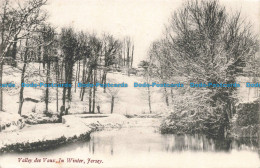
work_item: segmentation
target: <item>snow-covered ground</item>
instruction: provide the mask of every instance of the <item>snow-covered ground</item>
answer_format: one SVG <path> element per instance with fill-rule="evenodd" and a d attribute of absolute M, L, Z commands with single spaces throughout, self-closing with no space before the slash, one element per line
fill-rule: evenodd
<path fill-rule="evenodd" d="M 107 74 L 107 83 L 127 83 L 129 87 L 123 88 L 114 88 L 106 89 L 106 93 L 103 93 L 103 87 L 97 87 L 96 98 L 96 105 L 100 106 L 101 113 L 110 113 L 111 105 L 111 93 L 118 92 L 115 96 L 115 103 L 113 112 L 119 114 L 132 114 L 149 113 L 148 98 L 147 88 L 135 88 L 133 82 L 144 83 L 143 78 L 138 76 L 128 76 L 121 73 L 113 72 Z M 19 105 L 20 77 L 21 72 L 19 68 L 15 68 L 5 65 L 4 68 L 3 83 L 13 83 L 17 85 L 13 88 L 4 88 L 4 111 L 11 113 L 17 113 Z M 30 101 L 25 101 L 23 105 L 22 115 L 27 115 L 33 112 L 41 113 L 45 110 L 44 96 L 45 88 L 43 87 L 39 88 L 25 87 L 24 92 L 24 98 L 30 98 L 40 101 L 37 103 Z M 71 104 L 70 113 L 79 113 L 88 112 L 88 88 L 86 88 L 85 96 L 83 101 L 80 100 L 80 88 L 76 86 L 76 93 L 73 85 L 72 92 L 72 100 Z M 163 98 L 163 90 L 156 88 L 151 88 L 151 93 L 152 111 L 156 113 L 165 111 L 166 106 Z M 45 82 L 45 77 L 43 73 L 40 75 L 35 75 L 38 70 L 38 64 L 35 63 L 28 66 L 28 71 L 26 74 L 26 83 L 36 83 Z M 50 99 L 49 108 L 49 112 L 56 113 L 56 88 L 50 88 L 49 101 Z M 58 111 L 62 103 L 62 87 L 59 90 L 59 102 Z M 55 82 L 54 78 L 51 82 Z"/>
<path fill-rule="evenodd" d="M 140 83 L 144 83 L 145 81 L 143 77 L 134 75 L 128 76 L 118 72 L 109 72 L 107 75 L 107 83 L 123 83 L 128 84 L 128 87 L 120 88 L 107 88 L 105 93 L 103 93 L 103 87 L 97 87 L 96 98 L 96 105 L 99 105 L 101 113 L 110 113 L 111 107 L 111 93 L 118 92 L 115 96 L 114 113 L 119 114 L 126 114 L 130 115 L 135 114 L 149 113 L 148 98 L 148 92 L 146 87 L 134 87 L 134 82 Z M 6 65 L 4 67 L 3 83 L 15 83 L 17 87 L 11 88 L 4 88 L 4 110 L 5 112 L 17 114 L 19 105 L 19 98 L 21 70 L 21 65 L 16 68 Z M 37 103 L 30 101 L 25 101 L 23 105 L 22 115 L 29 115 L 34 112 L 41 113 L 45 110 L 44 95 L 45 89 L 44 87 L 38 88 L 40 87 L 34 88 L 30 87 L 24 89 L 24 98 L 30 98 L 40 101 Z M 70 113 L 84 113 L 88 112 L 88 92 L 89 88 L 86 88 L 86 92 L 83 101 L 80 100 L 80 89 L 82 88 L 72 86 L 72 99 Z M 150 87 L 151 95 L 152 113 L 163 113 L 168 111 L 163 93 L 163 88 L 156 88 Z M 246 88 L 245 83 L 253 80 L 252 79 L 244 78 L 238 78 L 236 82 L 241 83 L 241 88 L 238 89 L 237 96 L 240 100 L 240 102 L 245 102 L 252 101 L 259 96 L 258 95 L 255 88 Z M 39 68 L 39 63 L 30 63 L 28 66 L 26 76 L 26 83 L 36 83 L 45 82 L 45 77 L 43 71 L 39 76 L 38 72 Z M 56 102 L 56 88 L 50 88 L 49 101 L 49 112 L 56 113 L 57 109 Z M 58 111 L 62 103 L 62 88 L 59 88 L 59 100 Z M 55 79 L 53 77 L 51 82 L 55 83 Z M 96 108 L 94 112 L 98 112 Z M 175 91 L 176 88 L 172 89 Z"/>
<path fill-rule="evenodd" d="M 19 144 L 38 142 L 41 142 L 47 140 L 55 140 L 62 137 L 69 138 L 75 137 L 75 136 L 79 137 L 82 134 L 86 134 L 90 133 L 92 129 L 96 129 L 93 127 L 101 126 L 108 127 L 108 126 L 112 127 L 114 125 L 118 125 L 116 126 L 123 124 L 125 117 L 120 115 L 115 114 L 105 118 L 95 119 L 97 118 L 90 118 L 89 120 L 85 121 L 85 119 L 82 119 L 78 117 L 70 116 L 65 116 L 71 119 L 69 121 L 63 124 L 61 123 L 48 124 L 28 125 L 24 128 L 23 129 L 11 132 L 2 132 L 0 138 L 0 149 L 6 146 L 18 143 Z"/>
<path fill-rule="evenodd" d="M 145 82 L 143 78 L 138 76 L 131 76 L 123 75 L 119 73 L 115 74 L 113 73 L 109 73 L 108 76 L 108 82 L 113 83 L 123 83 L 123 82 L 128 84 L 128 88 L 120 88 L 116 97 L 115 100 L 114 112 L 120 114 L 136 114 L 149 113 L 148 96 L 148 92 L 146 87 L 134 87 L 134 83 L 143 83 Z M 161 88 L 150 88 L 151 92 L 151 98 L 152 110 L 154 113 L 158 113 L 165 112 L 166 110 L 166 105 L 163 98 L 163 92 Z M 111 99 L 109 96 L 109 93 L 107 93 L 106 97 L 105 102 L 101 104 L 101 109 L 105 113 L 110 113 Z M 108 88 L 106 92 L 109 92 Z"/>
<path fill-rule="evenodd" d="M 57 113 L 56 96 L 56 88 L 49 88 L 49 113 L 54 114 L 50 119 L 44 114 L 45 107 L 44 98 L 45 87 L 40 87 L 35 88 L 31 87 L 24 87 L 24 98 L 34 99 L 36 101 L 25 100 L 23 104 L 22 113 L 22 118 L 18 115 L 21 68 L 20 64 L 17 69 L 6 65 L 4 67 L 3 83 L 13 83 L 17 86 L 13 88 L 4 88 L 4 111 L 0 113 L 0 125 L 11 125 L 9 129 L 1 132 L 0 141 L 0 148 L 9 145 L 19 143 L 25 143 L 40 142 L 46 140 L 54 140 L 64 136 L 67 138 L 81 135 L 82 134 L 88 133 L 95 127 L 107 127 L 111 128 L 116 127 L 155 126 L 159 126 L 159 122 L 158 119 L 148 119 L 144 122 L 139 119 L 127 119 L 124 115 L 129 115 L 149 113 L 148 98 L 147 88 L 134 88 L 134 82 L 140 83 L 144 83 L 143 78 L 136 76 L 128 76 L 121 73 L 108 73 L 107 78 L 107 83 L 114 84 L 124 83 L 128 85 L 128 87 L 118 88 L 106 88 L 105 94 L 102 87 L 97 87 L 96 98 L 96 105 L 100 106 L 101 113 L 106 114 L 110 114 L 111 110 L 111 100 L 112 94 L 115 96 L 115 100 L 113 114 L 108 117 L 102 118 L 84 118 L 78 119 L 81 117 L 66 116 L 63 118 L 69 118 L 70 122 L 62 123 L 47 123 L 56 121 L 52 121 L 51 118 L 55 118 Z M 80 114 L 88 112 L 88 92 L 89 88 L 86 88 L 86 92 L 83 101 L 80 100 L 80 87 L 72 87 L 72 100 L 69 112 L 71 114 Z M 151 95 L 152 109 L 153 113 L 160 113 L 166 111 L 166 106 L 162 97 L 163 95 L 161 90 L 151 88 Z M 33 63 L 35 64 L 29 64 L 26 75 L 26 83 L 40 83 L 45 81 L 44 72 L 37 76 L 39 64 Z M 21 121 L 21 119 L 29 121 L 37 125 L 26 125 L 23 129 L 19 129 L 25 125 L 18 125 L 16 121 Z M 59 110 L 62 103 L 62 88 L 59 89 L 58 110 Z M 47 124 L 36 124 L 41 122 L 45 120 Z M 55 83 L 54 78 L 51 82 Z M 96 108 L 94 112 L 98 112 Z M 113 94 L 115 91 L 118 94 Z"/>

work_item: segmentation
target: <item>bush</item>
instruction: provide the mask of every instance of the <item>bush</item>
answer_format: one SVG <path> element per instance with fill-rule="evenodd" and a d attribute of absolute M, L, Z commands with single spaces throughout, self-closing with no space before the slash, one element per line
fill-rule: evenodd
<path fill-rule="evenodd" d="M 160 128 L 161 133 L 185 134 L 193 134 L 197 133 L 200 134 L 205 134 L 212 137 L 220 137 L 224 136 L 224 132 L 226 127 L 225 116 L 222 115 L 224 114 L 220 109 L 216 109 L 211 112 L 207 111 L 188 112 L 186 111 L 179 111 L 171 113 L 170 116 L 165 119 L 161 125 Z"/>
<path fill-rule="evenodd" d="M 251 103 L 247 103 L 239 104 L 237 107 L 237 112 L 236 125 L 239 126 L 244 126 L 255 125 L 259 123 L 259 111 L 260 107 L 259 105 L 259 101 L 256 101 Z"/>
<path fill-rule="evenodd" d="M 260 127 L 259 120 L 259 108 L 260 110 L 259 104 L 259 100 L 254 102 L 248 103 L 243 103 L 238 105 L 237 108 L 237 112 L 234 116 L 232 120 L 231 129 L 231 135 L 234 137 L 257 137 L 258 131 Z"/>

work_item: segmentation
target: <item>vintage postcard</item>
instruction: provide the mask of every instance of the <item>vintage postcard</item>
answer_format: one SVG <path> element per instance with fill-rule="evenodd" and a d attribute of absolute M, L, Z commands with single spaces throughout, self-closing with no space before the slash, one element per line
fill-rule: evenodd
<path fill-rule="evenodd" d="M 260 168 L 260 0 L 0 0 L 0 168 Z"/>

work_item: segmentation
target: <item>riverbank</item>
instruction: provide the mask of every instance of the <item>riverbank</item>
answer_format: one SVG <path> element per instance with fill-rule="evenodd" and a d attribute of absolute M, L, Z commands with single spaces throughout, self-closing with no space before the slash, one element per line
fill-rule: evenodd
<path fill-rule="evenodd" d="M 17 167 L 35 168 L 40 166 L 45 168 L 64 167 L 121 167 L 158 167 L 158 165 L 165 167 L 172 167 L 195 168 L 197 167 L 202 168 L 214 167 L 218 163 L 217 167 L 224 167 L 228 168 L 233 167 L 238 167 L 243 168 L 253 167 L 257 168 L 259 164 L 259 156 L 257 152 L 257 147 L 253 144 L 245 144 L 243 140 L 237 141 L 227 141 L 219 140 L 215 141 L 204 136 L 197 135 L 195 136 L 189 135 L 161 134 L 157 132 L 151 127 L 138 127 L 124 128 L 120 129 L 117 129 L 91 132 L 91 140 L 81 142 L 77 142 L 61 146 L 57 148 L 46 151 L 39 151 L 24 153 L 19 153 L 17 152 L 0 155 L 0 167 L 4 168 Z M 102 164 L 89 163 L 88 159 L 102 160 Z M 25 162 L 19 162 L 17 158 L 27 159 L 32 161 L 31 163 Z M 72 162 L 68 161 L 68 159 L 82 160 L 86 163 Z M 37 158 L 42 160 L 41 163 L 33 161 Z M 50 160 L 55 160 L 52 162 L 43 161 L 47 158 Z M 61 159 L 65 161 L 62 163 L 55 163 Z M 160 158 L 159 161 L 153 158 Z M 202 157 L 204 161 L 200 161 Z M 182 160 L 188 161 L 187 163 Z"/>
<path fill-rule="evenodd" d="M 118 129 L 124 127 L 159 127 L 161 121 L 157 118 L 147 118 L 144 120 L 141 118 L 133 118 L 129 119 L 123 115 L 115 114 L 83 114 L 79 115 L 70 115 L 64 116 L 61 123 L 43 124 L 31 125 L 27 125 L 22 129 L 10 132 L 2 132 L 0 138 L 0 153 L 11 152 L 26 152 L 51 149 L 65 144 L 74 142 L 79 141 L 85 141 L 90 139 L 90 135 L 93 131 L 97 131 L 114 129 Z"/>
<path fill-rule="evenodd" d="M 21 152 L 25 152 L 41 150 L 45 150 L 62 145 L 64 144 L 82 140 L 84 141 L 90 139 L 90 133 L 97 130 L 101 130 L 115 128 L 120 128 L 125 122 L 127 118 L 122 115 L 118 115 L 114 114 L 115 115 L 107 115 L 106 117 L 94 118 L 83 118 L 76 116 L 71 115 L 65 116 L 62 123 L 43 124 L 31 125 L 26 125 L 23 129 L 10 132 L 2 132 L 0 138 L 0 153 L 9 152 L 14 152 L 12 151 Z"/>

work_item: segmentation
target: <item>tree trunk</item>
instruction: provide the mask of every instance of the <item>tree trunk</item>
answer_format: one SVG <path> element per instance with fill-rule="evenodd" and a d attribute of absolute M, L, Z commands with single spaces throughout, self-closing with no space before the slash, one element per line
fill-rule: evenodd
<path fill-rule="evenodd" d="M 172 86 L 171 88 L 171 99 L 172 105 L 174 103 L 173 92 Z"/>
<path fill-rule="evenodd" d="M 59 104 L 59 89 L 58 91 L 59 87 L 56 87 L 56 110 L 58 113 L 59 110 L 59 106 L 58 108 Z M 58 85 L 59 81 L 59 65 L 57 60 L 56 65 L 56 82 Z"/>
<path fill-rule="evenodd" d="M 114 103 L 114 98 L 116 97 L 112 96 L 111 103 L 111 115 L 113 113 Z"/>
<path fill-rule="evenodd" d="M 63 93 L 62 102 L 64 107 L 65 107 L 66 97 L 66 87 L 63 87 Z"/>
<path fill-rule="evenodd" d="M 38 72 L 39 70 L 39 75 L 41 75 L 41 63 L 39 61 L 38 65 L 39 63 Z"/>
<path fill-rule="evenodd" d="M 147 87 L 148 91 L 148 102 L 149 108 L 149 112 L 152 113 L 151 104 L 151 98 L 150 89 L 151 88 Z"/>
<path fill-rule="evenodd" d="M 84 82 L 89 83 L 91 83 L 92 79 L 91 80 L 92 75 L 92 71 L 93 71 L 91 67 L 89 67 L 88 76 L 86 81 Z M 85 93 L 85 87 L 83 87 L 82 96 L 82 101 Z"/>
<path fill-rule="evenodd" d="M 94 81 L 93 94 L 93 103 L 92 112 L 95 113 L 95 99 L 96 93 L 95 95 L 96 91 L 96 86 L 95 88 L 96 82 L 96 77 L 97 79 L 96 75 L 97 77 L 97 71 L 95 68 L 94 73 Z"/>
<path fill-rule="evenodd" d="M 67 63 L 69 64 L 68 68 L 68 72 L 67 83 L 70 84 L 71 84 L 71 87 L 66 88 L 68 89 L 68 99 L 70 103 L 72 99 L 71 91 L 72 87 L 72 82 L 73 72 L 73 64 L 71 63 Z"/>
<path fill-rule="evenodd" d="M 42 65 L 43 63 L 43 73 L 45 73 L 45 63 L 43 61 Z"/>
<path fill-rule="evenodd" d="M 123 65 L 125 68 L 125 53 L 124 51 L 123 61 Z"/>
<path fill-rule="evenodd" d="M 13 61 L 12 66 L 16 66 L 15 67 L 17 66 L 16 61 L 17 47 L 17 40 L 15 37 L 14 40 L 16 42 L 14 42 L 11 55 L 13 60 L 11 61 Z"/>
<path fill-rule="evenodd" d="M 79 59 L 78 61 L 76 71 L 75 84 L 74 82 L 75 88 L 74 92 L 76 93 L 77 87 L 78 74 L 79 68 Z"/>
<path fill-rule="evenodd" d="M 18 114 L 21 115 L 22 113 L 22 108 L 24 100 L 23 95 L 24 87 L 22 87 L 22 83 L 24 83 L 24 79 L 27 63 L 27 59 L 28 49 L 27 47 L 24 54 L 24 61 L 21 77 L 21 85 L 20 92 L 19 101 L 19 105 Z M 28 37 L 26 40 L 26 47 L 28 46 Z"/>
<path fill-rule="evenodd" d="M 48 110 L 49 96 L 49 88 L 47 85 L 46 89 L 45 98 L 45 111 L 47 114 Z M 47 72 L 46 79 L 46 83 L 48 86 L 50 75 L 50 63 L 48 59 L 47 64 Z"/>
<path fill-rule="evenodd" d="M 67 88 L 65 87 L 63 87 L 63 95 L 62 100 L 64 108 L 65 108 L 66 96 L 66 92 Z M 66 69 L 67 67 L 65 62 L 65 68 L 64 65 L 61 67 L 64 67 L 64 71 L 65 75 L 63 76 L 65 76 L 64 83 L 68 82 L 67 81 Z"/>
<path fill-rule="evenodd" d="M 168 94 L 167 91 L 166 87 L 164 87 L 165 97 L 166 105 L 169 106 Z"/>
<path fill-rule="evenodd" d="M 0 111 L 3 111 L 3 91 L 1 86 L 0 89 Z M 0 63 L 0 83 L 2 83 L 3 71 L 3 59 Z"/>
<path fill-rule="evenodd" d="M 21 85 L 20 92 L 19 101 L 19 105 L 18 114 L 21 115 L 22 111 L 23 101 L 24 103 L 23 95 L 24 87 L 22 87 L 22 83 L 24 83 L 24 79 L 26 67 L 27 63 L 25 62 L 24 61 L 21 77 Z"/>
<path fill-rule="evenodd" d="M 62 73 L 64 73 L 63 68 L 64 70 L 64 61 L 62 61 L 61 66 L 60 72 L 60 76 L 61 82 L 63 82 L 63 78 L 64 74 Z M 65 83 L 65 82 L 64 81 L 64 83 Z"/>
<path fill-rule="evenodd" d="M 92 87 L 89 87 L 89 113 L 92 113 L 92 107 L 91 109 L 92 105 Z M 92 75 L 90 74 L 91 75 L 90 78 L 90 83 L 92 83 Z"/>
<path fill-rule="evenodd" d="M 130 71 L 129 73 L 130 65 L 130 54 L 129 56 L 130 52 L 130 47 L 128 43 L 127 48 L 127 71 L 129 77 L 130 75 Z"/>
<path fill-rule="evenodd" d="M 83 61 L 83 65 L 82 72 L 83 70 L 82 77 L 82 81 L 85 85 L 86 75 L 86 58 L 85 56 Z M 82 87 L 81 90 L 81 95 L 80 93 L 81 97 L 81 101 L 85 100 L 84 99 L 85 89 L 85 87 Z"/>
<path fill-rule="evenodd" d="M 133 65 L 134 53 L 134 45 L 132 46 L 132 50 L 131 63 L 131 69 Z"/>
<path fill-rule="evenodd" d="M 104 88 L 103 92 L 106 93 L 106 89 L 105 84 L 106 86 L 106 81 L 107 73 L 105 69 L 103 73 L 102 84 L 103 82 L 104 86 L 103 90 Z"/>

